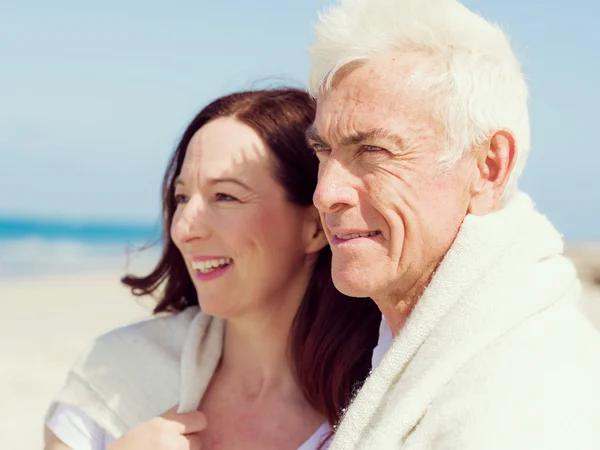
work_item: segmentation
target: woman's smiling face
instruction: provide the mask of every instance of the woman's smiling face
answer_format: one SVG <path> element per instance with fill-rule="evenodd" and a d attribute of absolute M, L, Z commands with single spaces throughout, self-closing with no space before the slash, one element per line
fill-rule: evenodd
<path fill-rule="evenodd" d="M 279 305 L 296 292 L 302 292 L 307 252 L 307 224 L 316 214 L 313 208 L 295 205 L 288 200 L 285 190 L 274 176 L 274 162 L 270 151 L 253 129 L 232 117 L 226 117 L 211 121 L 198 130 L 189 143 L 180 173 L 176 181 L 175 196 L 177 207 L 172 221 L 171 236 L 182 255 L 197 291 L 200 307 L 209 314 L 229 318 Z"/>

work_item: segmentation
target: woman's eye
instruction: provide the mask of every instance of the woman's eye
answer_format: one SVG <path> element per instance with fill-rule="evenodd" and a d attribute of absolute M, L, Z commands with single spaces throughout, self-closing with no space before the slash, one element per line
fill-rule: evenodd
<path fill-rule="evenodd" d="M 180 204 L 185 203 L 189 200 L 189 197 L 183 194 L 177 194 L 174 196 L 175 202 L 176 204 Z"/>
<path fill-rule="evenodd" d="M 220 201 L 229 202 L 234 201 L 238 201 L 238 199 L 230 195 L 222 193 L 219 193 L 215 194 L 215 200 Z"/>

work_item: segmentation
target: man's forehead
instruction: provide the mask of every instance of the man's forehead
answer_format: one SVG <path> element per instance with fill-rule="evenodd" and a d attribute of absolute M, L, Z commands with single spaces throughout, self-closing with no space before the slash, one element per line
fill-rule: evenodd
<path fill-rule="evenodd" d="M 405 122 L 412 122 L 412 119 L 421 119 L 433 113 L 431 101 L 426 101 L 426 93 L 419 89 L 414 77 L 421 76 L 423 63 L 419 57 L 412 55 L 403 59 L 403 55 L 392 55 L 357 66 L 341 74 L 332 85 L 331 89 L 325 92 L 321 92 L 317 99 L 317 113 L 315 122 L 309 134 L 322 135 L 332 133 L 343 135 L 373 129 L 398 129 Z"/>
<path fill-rule="evenodd" d="M 389 100 L 394 90 L 394 86 L 383 73 L 378 73 L 366 65 L 345 74 L 344 76 L 338 77 L 329 90 L 322 92 L 317 98 L 317 108 L 336 108 L 349 104 L 353 104 L 354 106 L 367 107 L 374 103 Z"/>
<path fill-rule="evenodd" d="M 340 103 L 336 105 L 326 106 L 326 109 L 318 110 L 313 124 L 308 130 L 306 134 L 309 139 L 330 141 L 342 139 L 346 136 L 369 130 L 375 128 L 383 128 L 386 118 L 382 111 L 372 107 L 365 103 L 354 102 L 350 100 L 351 105 L 344 105 Z"/>
<path fill-rule="evenodd" d="M 440 58 L 424 52 L 401 52 L 389 51 L 381 54 L 369 60 L 350 64 L 339 70 L 333 78 L 330 90 L 320 93 L 319 97 L 331 97 L 331 94 L 340 93 L 367 96 L 386 96 L 393 92 L 399 93 L 406 92 L 419 85 L 419 80 L 432 75 L 440 75 L 445 72 L 443 63 Z"/>

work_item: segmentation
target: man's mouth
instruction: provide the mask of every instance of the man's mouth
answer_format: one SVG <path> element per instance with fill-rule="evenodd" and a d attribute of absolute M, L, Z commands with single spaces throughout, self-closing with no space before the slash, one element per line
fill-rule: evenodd
<path fill-rule="evenodd" d="M 200 261 L 192 261 L 191 265 L 193 269 L 198 271 L 203 274 L 212 272 L 218 269 L 224 268 L 232 263 L 234 261 L 230 258 L 221 258 L 217 259 L 213 259 Z"/>
<path fill-rule="evenodd" d="M 348 240 L 359 238 L 370 237 L 378 235 L 382 234 L 381 233 L 381 232 L 377 230 L 377 231 L 366 232 L 362 233 L 356 233 L 341 235 L 335 235 L 336 238 L 343 241 Z"/>

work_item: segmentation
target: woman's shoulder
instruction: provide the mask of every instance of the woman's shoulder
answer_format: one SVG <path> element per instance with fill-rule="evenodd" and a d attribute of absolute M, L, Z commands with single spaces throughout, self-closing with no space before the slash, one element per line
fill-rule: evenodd
<path fill-rule="evenodd" d="M 140 346 L 150 346 L 155 347 L 157 351 L 179 354 L 186 338 L 190 325 L 199 312 L 199 307 L 190 307 L 181 312 L 147 319 L 114 329 L 101 335 L 92 342 L 88 349 L 92 353 L 103 353 L 115 351 L 120 352 L 125 345 L 128 349 Z"/>
<path fill-rule="evenodd" d="M 80 355 L 71 371 L 79 372 L 93 370 L 95 365 L 103 367 L 123 368 L 142 365 L 142 368 L 147 362 L 165 359 L 178 364 L 190 325 L 199 312 L 199 308 L 191 307 L 179 313 L 156 317 L 117 328 L 101 335 L 92 341 Z"/>
<path fill-rule="evenodd" d="M 54 437 L 62 443 L 66 444 L 68 448 L 80 450 L 106 450 L 108 446 L 113 440 L 104 429 L 103 429 L 84 412 L 80 409 L 66 404 L 58 404 L 46 422 L 47 429 L 51 434 L 46 438 L 48 442 L 56 443 Z"/>
<path fill-rule="evenodd" d="M 154 318 L 115 329 L 96 338 L 79 357 L 70 370 L 65 384 L 54 400 L 54 404 L 63 403 L 80 408 L 102 427 L 114 436 L 126 429 L 163 412 L 174 405 L 178 400 L 181 363 L 181 357 L 186 339 L 195 317 L 202 316 L 197 306 L 176 314 Z"/>

